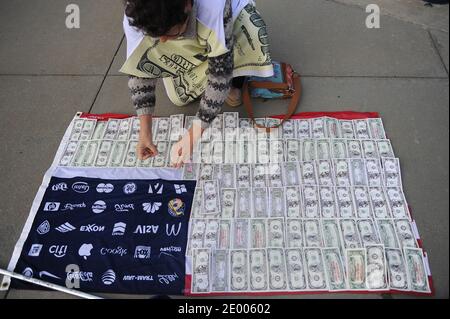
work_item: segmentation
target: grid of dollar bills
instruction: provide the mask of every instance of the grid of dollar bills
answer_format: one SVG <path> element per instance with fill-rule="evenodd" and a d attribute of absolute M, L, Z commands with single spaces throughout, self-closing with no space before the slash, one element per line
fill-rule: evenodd
<path fill-rule="evenodd" d="M 204 133 L 195 148 L 191 163 L 183 165 L 183 179 L 197 180 L 190 222 L 187 255 L 192 267 L 191 294 L 206 293 L 316 291 L 398 291 L 430 292 L 428 260 L 419 244 L 419 235 L 414 221 L 411 217 L 403 189 L 400 163 L 386 134 L 381 118 L 343 120 L 327 117 L 286 121 L 281 127 L 269 131 L 256 128 L 250 119 L 239 117 L 238 113 L 229 112 L 218 116 Z M 102 121 L 74 118 L 69 139 L 59 161 L 59 166 L 94 167 L 132 167 L 155 168 L 168 167 L 170 150 L 197 118 L 192 116 L 174 115 L 166 118 L 153 118 L 152 135 L 159 152 L 159 156 L 143 161 L 137 160 L 136 151 L 139 134 L 139 120 L 135 117 Z M 276 118 L 258 118 L 256 122 L 268 127 L 281 123 Z"/>

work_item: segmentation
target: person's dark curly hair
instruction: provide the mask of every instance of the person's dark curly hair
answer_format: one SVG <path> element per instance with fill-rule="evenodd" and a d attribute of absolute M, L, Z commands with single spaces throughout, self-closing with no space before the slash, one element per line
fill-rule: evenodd
<path fill-rule="evenodd" d="M 185 7 L 191 0 L 125 0 L 125 13 L 131 25 L 143 31 L 147 35 L 154 37 L 158 37 L 166 35 L 169 31 L 169 30 L 175 26 L 183 24 L 188 19 L 188 13 L 185 13 Z"/>

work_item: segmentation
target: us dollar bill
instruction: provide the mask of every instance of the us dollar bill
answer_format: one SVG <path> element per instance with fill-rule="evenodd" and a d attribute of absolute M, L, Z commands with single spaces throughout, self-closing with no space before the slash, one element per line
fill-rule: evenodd
<path fill-rule="evenodd" d="M 269 275 L 269 290 L 287 290 L 287 274 L 284 253 L 283 249 L 279 248 L 268 248 L 267 251 Z"/>
<path fill-rule="evenodd" d="M 322 218 L 334 218 L 338 216 L 337 212 L 336 201 L 335 191 L 334 187 L 326 186 L 321 186 L 319 189 L 320 205 L 320 209 Z"/>
<path fill-rule="evenodd" d="M 212 250 L 212 256 L 211 275 L 212 273 L 211 290 L 213 292 L 224 292 L 229 291 L 229 250 Z"/>
<path fill-rule="evenodd" d="M 284 247 L 285 240 L 284 239 L 284 222 L 283 218 L 272 218 L 267 220 L 267 246 L 270 247 L 280 247 L 280 248 Z"/>
<path fill-rule="evenodd" d="M 378 187 L 383 186 L 383 175 L 379 160 L 377 159 L 365 159 L 366 170 L 368 179 L 368 185 L 374 187 Z"/>
<path fill-rule="evenodd" d="M 118 133 L 120 120 L 116 119 L 109 119 L 102 139 L 107 140 L 112 140 L 116 139 Z"/>
<path fill-rule="evenodd" d="M 127 141 L 129 138 L 130 133 L 131 129 L 131 118 L 126 118 L 128 119 L 124 119 L 120 120 L 116 139 L 119 140 L 123 141 Z"/>
<path fill-rule="evenodd" d="M 209 143 L 203 142 L 201 147 L 202 151 L 202 158 L 204 155 L 206 159 L 211 158 L 211 163 L 219 165 L 225 163 L 225 147 L 224 142 L 216 140 L 214 141 Z M 207 162 L 206 160 L 204 161 Z"/>
<path fill-rule="evenodd" d="M 375 222 L 371 219 L 367 218 L 368 219 L 358 219 L 357 222 L 357 226 L 363 245 L 366 246 L 381 244 L 381 241 L 377 232 L 377 228 L 374 223 Z"/>
<path fill-rule="evenodd" d="M 266 164 L 270 162 L 270 151 L 269 146 L 270 148 L 269 141 L 266 139 L 259 139 L 256 141 L 257 157 L 257 163 L 264 164 Z"/>
<path fill-rule="evenodd" d="M 230 287 L 231 291 L 244 291 L 248 290 L 249 286 L 248 284 L 249 280 L 248 251 L 246 250 L 230 250 Z"/>
<path fill-rule="evenodd" d="M 285 202 L 285 198 L 284 189 L 282 188 L 269 188 L 269 208 L 270 216 L 273 217 L 284 217 L 286 213 Z"/>
<path fill-rule="evenodd" d="M 211 249 L 212 251 L 216 249 L 218 244 L 219 224 L 219 219 L 209 219 L 206 224 L 205 233 L 204 243 L 203 247 Z"/>
<path fill-rule="evenodd" d="M 317 186 L 304 185 L 302 188 L 302 199 L 304 215 L 307 218 L 320 218 L 320 206 L 318 188 Z"/>
<path fill-rule="evenodd" d="M 73 157 L 70 165 L 76 167 L 81 167 L 83 163 L 84 158 L 86 153 L 89 142 L 87 141 L 79 141 L 77 147 L 77 148 Z"/>
<path fill-rule="evenodd" d="M 378 153 L 376 142 L 373 140 L 362 140 L 361 142 L 362 146 L 363 154 L 365 158 L 374 158 L 376 159 L 380 157 Z"/>
<path fill-rule="evenodd" d="M 401 188 L 395 187 L 386 187 L 386 193 L 389 205 L 390 210 L 394 218 L 406 218 L 411 219 L 409 210 L 407 202 L 403 192 Z"/>
<path fill-rule="evenodd" d="M 318 118 L 312 119 L 312 138 L 318 139 L 322 139 L 326 137 L 326 133 L 325 118 L 321 117 L 322 118 Z"/>
<path fill-rule="evenodd" d="M 296 162 L 286 162 L 282 164 L 283 172 L 283 176 L 284 184 L 287 186 L 295 186 L 300 184 L 300 173 L 299 164 Z"/>
<path fill-rule="evenodd" d="M 362 243 L 357 228 L 356 223 L 354 219 L 340 219 L 339 222 L 340 227 L 342 236 L 343 244 L 345 249 L 361 248 L 362 247 Z"/>
<path fill-rule="evenodd" d="M 333 139 L 331 143 L 332 147 L 332 157 L 335 159 L 344 159 L 349 157 L 348 154 L 347 143 L 345 139 Z"/>
<path fill-rule="evenodd" d="M 304 218 L 303 223 L 304 243 L 305 247 L 322 247 L 323 243 L 321 231 L 320 219 L 305 219 Z"/>
<path fill-rule="evenodd" d="M 424 262 L 424 258 L 422 249 L 410 248 L 405 248 L 404 253 L 407 271 L 410 282 L 410 286 L 411 290 L 418 292 L 431 292 L 426 267 Z"/>
<path fill-rule="evenodd" d="M 219 188 L 217 180 L 212 181 L 203 181 L 203 214 L 217 214 L 221 213 L 220 197 Z"/>
<path fill-rule="evenodd" d="M 377 219 L 376 222 L 378 227 L 378 231 L 380 235 L 380 237 L 383 243 L 386 248 L 394 248 L 396 249 L 401 248 L 400 247 L 395 229 L 395 227 L 392 220 L 388 219 Z"/>
<path fill-rule="evenodd" d="M 272 118 L 266 118 L 266 126 L 270 128 L 268 135 L 269 135 L 269 139 L 281 139 L 282 137 L 282 130 L 280 126 L 281 121 L 280 119 Z"/>
<path fill-rule="evenodd" d="M 316 161 L 318 177 L 318 184 L 322 186 L 333 186 L 334 184 L 334 175 L 332 161 L 330 160 L 320 160 Z"/>
<path fill-rule="evenodd" d="M 369 192 L 367 187 L 359 186 L 355 186 L 357 187 L 353 187 L 353 192 L 355 203 L 356 213 L 358 218 L 373 218 L 372 208 L 370 200 Z"/>
<path fill-rule="evenodd" d="M 222 188 L 220 193 L 221 197 L 221 217 L 224 218 L 233 218 L 236 209 L 237 197 L 237 190 L 233 188 L 234 189 L 228 189 Z"/>
<path fill-rule="evenodd" d="M 223 114 L 218 114 L 211 124 L 210 129 L 209 137 L 210 141 L 223 140 L 224 140 L 224 135 L 223 118 Z"/>
<path fill-rule="evenodd" d="M 305 248 L 304 251 L 305 257 L 305 261 L 307 272 L 307 279 L 308 287 L 313 290 L 328 290 L 328 284 L 327 284 L 322 253 L 320 248 Z"/>
<path fill-rule="evenodd" d="M 407 219 L 397 219 L 399 220 L 394 220 L 395 227 L 401 247 L 404 248 L 418 248 L 418 244 L 410 223 L 411 222 Z"/>
<path fill-rule="evenodd" d="M 318 185 L 317 179 L 318 181 L 315 163 L 315 161 L 305 161 L 300 163 L 300 172 L 301 180 L 304 185 Z"/>
<path fill-rule="evenodd" d="M 75 119 L 73 122 L 73 124 L 69 139 L 72 141 L 78 141 L 80 138 L 84 123 L 84 119 Z"/>
<path fill-rule="evenodd" d="M 237 153 L 236 157 L 237 163 L 255 163 L 257 155 L 256 150 L 256 141 L 254 140 L 239 140 L 236 145 L 237 149 Z"/>
<path fill-rule="evenodd" d="M 299 248 L 303 247 L 303 234 L 302 230 L 303 228 L 301 219 L 293 219 L 291 218 L 286 220 L 286 247 L 293 248 Z"/>
<path fill-rule="evenodd" d="M 363 158 L 363 153 L 362 146 L 360 141 L 356 139 L 350 139 L 346 140 L 347 144 L 348 154 L 350 158 Z"/>
<path fill-rule="evenodd" d="M 334 159 L 333 161 L 333 165 L 335 174 L 336 182 L 336 186 L 340 186 L 345 187 L 351 186 L 351 175 L 350 177 L 351 172 L 348 160 L 344 159 Z"/>
<path fill-rule="evenodd" d="M 311 125 L 309 120 L 305 119 L 299 119 L 301 120 L 296 120 L 297 136 L 297 138 L 302 139 L 312 138 L 311 129 Z"/>
<path fill-rule="evenodd" d="M 261 164 L 254 164 L 252 168 L 252 186 L 255 187 L 267 187 L 268 185 L 268 169 L 267 165 Z"/>
<path fill-rule="evenodd" d="M 200 164 L 199 171 L 199 177 L 198 175 L 199 182 L 209 180 L 214 180 L 217 176 L 216 177 L 214 173 L 215 171 L 215 166 L 211 164 Z"/>
<path fill-rule="evenodd" d="M 371 138 L 376 139 L 386 139 L 386 136 L 384 126 L 382 121 L 381 118 L 370 118 L 369 120 L 368 118 L 369 127 Z"/>
<path fill-rule="evenodd" d="M 327 160 L 332 158 L 331 147 L 331 140 L 327 139 L 320 139 L 316 140 L 316 154 L 315 159 L 320 160 Z"/>
<path fill-rule="evenodd" d="M 212 142 L 206 141 L 202 141 L 199 143 L 200 157 L 200 162 L 206 164 L 212 164 L 213 160 L 213 146 L 216 141 Z"/>
<path fill-rule="evenodd" d="M 202 187 L 196 187 L 194 194 L 192 206 L 191 211 L 191 216 L 195 217 L 199 217 L 203 216 L 203 191 Z"/>
<path fill-rule="evenodd" d="M 316 159 L 316 144 L 314 139 L 305 139 L 301 140 L 301 149 L 302 161 L 312 161 Z"/>
<path fill-rule="evenodd" d="M 283 122 L 282 127 L 282 133 L 283 139 L 292 139 L 296 138 L 296 128 L 295 121 L 293 120 L 287 120 Z"/>
<path fill-rule="evenodd" d="M 224 144 L 224 163 L 229 164 L 235 164 L 237 159 L 237 145 L 236 141 L 225 141 Z"/>
<path fill-rule="evenodd" d="M 111 155 L 114 143 L 113 141 L 109 140 L 102 140 L 100 144 L 99 150 L 95 161 L 95 166 L 98 167 L 105 167 L 108 165 L 109 159 Z"/>
<path fill-rule="evenodd" d="M 169 119 L 170 125 L 169 141 L 176 142 L 180 140 L 184 132 L 184 125 L 183 127 L 184 121 L 184 115 L 182 114 L 177 114 L 175 115 L 171 115 Z"/>
<path fill-rule="evenodd" d="M 366 266 L 366 282 L 368 290 L 385 290 L 388 288 L 388 284 L 386 262 L 384 247 L 383 245 L 372 245 L 370 246 L 366 246 L 366 255 L 367 259 Z"/>
<path fill-rule="evenodd" d="M 183 166 L 183 180 L 197 180 L 198 176 L 199 168 L 199 164 L 197 163 L 185 163 Z"/>
<path fill-rule="evenodd" d="M 266 250 L 264 249 L 253 249 L 249 251 L 249 264 L 250 270 L 249 272 L 250 290 L 255 291 L 268 290 L 268 272 Z"/>
<path fill-rule="evenodd" d="M 210 249 L 193 249 L 193 265 L 192 280 L 191 293 L 208 293 L 210 290 L 210 286 L 211 282 L 210 277 Z"/>
<path fill-rule="evenodd" d="M 95 127 L 97 122 L 97 120 L 93 119 L 86 119 L 84 121 L 80 136 L 79 135 L 79 140 L 90 140 L 94 132 Z"/>
<path fill-rule="evenodd" d="M 250 188 L 239 188 L 237 194 L 237 204 L 236 217 L 241 218 L 251 218 L 254 214 L 253 215 L 252 194 L 252 189 Z"/>
<path fill-rule="evenodd" d="M 343 138 L 350 139 L 354 139 L 355 137 L 355 131 L 353 125 L 353 121 L 351 120 L 341 120 L 339 121 L 341 137 Z"/>
<path fill-rule="evenodd" d="M 266 238 L 267 236 L 267 232 L 266 219 L 251 219 L 250 224 L 251 222 L 251 230 L 250 228 L 251 236 L 251 247 L 254 248 L 265 248 L 267 242 Z"/>
<path fill-rule="evenodd" d="M 267 133 L 265 128 L 260 128 L 255 125 L 257 124 L 263 127 L 266 127 L 266 118 L 255 118 L 254 128 L 255 130 L 256 138 L 257 140 L 261 139 L 265 139 L 269 138 L 269 135 Z"/>
<path fill-rule="evenodd" d="M 339 248 L 323 248 L 322 251 L 327 278 L 329 289 L 333 291 L 345 290 L 347 287 L 347 283 L 345 270 Z"/>
<path fill-rule="evenodd" d="M 138 117 L 133 117 L 131 120 L 131 130 L 129 138 L 132 140 L 137 140 L 139 139 L 140 125 L 140 121 Z M 152 128 L 153 130 L 153 125 Z"/>
<path fill-rule="evenodd" d="M 370 139 L 370 133 L 369 124 L 367 120 L 365 119 L 361 119 L 359 120 L 354 120 L 355 134 L 357 139 Z"/>
<path fill-rule="evenodd" d="M 388 187 L 395 187 L 402 188 L 402 182 L 400 166 L 399 159 L 397 158 L 383 158 L 382 160 L 382 164 L 384 169 L 385 185 Z"/>
<path fill-rule="evenodd" d="M 59 163 L 60 166 L 68 166 L 71 162 L 74 155 L 77 149 L 78 143 L 77 141 L 68 141 L 66 147 L 61 157 Z"/>
<path fill-rule="evenodd" d="M 405 263 L 401 249 L 389 248 L 385 249 L 386 254 L 387 266 L 389 278 L 389 284 L 391 289 L 407 291 L 409 290 L 409 286 L 408 275 Z"/>
<path fill-rule="evenodd" d="M 169 141 L 170 133 L 170 119 L 166 117 L 161 117 L 156 119 L 156 125 L 154 139 L 156 142 L 163 141 Z"/>
<path fill-rule="evenodd" d="M 249 237 L 250 233 L 249 224 L 249 219 L 235 219 L 233 222 L 233 248 L 236 249 L 247 249 L 249 246 Z"/>
<path fill-rule="evenodd" d="M 229 220 L 221 219 L 219 225 L 218 246 L 219 249 L 229 249 L 231 248 L 232 228 L 232 222 L 233 221 Z"/>
<path fill-rule="evenodd" d="M 301 144 L 300 140 L 296 139 L 288 139 L 285 141 L 286 147 L 286 152 L 285 150 L 286 156 L 286 161 L 291 162 L 298 162 L 301 158 Z"/>
<path fill-rule="evenodd" d="M 367 263 L 366 258 L 366 249 L 346 249 L 347 273 L 347 278 L 349 286 L 349 289 L 354 290 L 367 290 L 366 283 L 367 279 L 366 278 L 366 274 L 367 272 L 366 267 Z"/>
<path fill-rule="evenodd" d="M 283 140 L 279 140 L 275 139 L 270 141 L 269 148 L 269 152 L 270 162 L 273 163 L 282 163 L 284 160 L 284 144 Z"/>
<path fill-rule="evenodd" d="M 222 188 L 236 188 L 236 169 L 234 164 L 225 164 L 218 167 L 220 167 L 220 171 L 219 176 L 220 176 L 219 181 L 219 186 Z"/>
<path fill-rule="evenodd" d="M 200 219 L 193 219 L 191 224 L 190 245 L 191 249 L 198 249 L 203 248 L 206 226 L 206 220 Z"/>
<path fill-rule="evenodd" d="M 156 145 L 158 152 L 158 153 L 153 159 L 152 166 L 157 168 L 166 167 L 167 165 L 168 160 L 170 151 L 170 147 L 168 142 L 166 141 L 158 141 Z"/>
<path fill-rule="evenodd" d="M 306 270 L 304 264 L 303 251 L 300 249 L 286 249 L 285 254 L 287 270 L 287 278 L 288 286 L 290 290 L 303 290 L 307 289 L 305 274 Z"/>
<path fill-rule="evenodd" d="M 269 213 L 268 194 L 267 188 L 253 188 L 252 191 L 252 196 L 253 206 L 254 216 L 258 218 L 264 217 L 268 217 Z"/>
<path fill-rule="evenodd" d="M 394 153 L 390 140 L 376 140 L 376 142 L 378 150 L 380 157 L 386 157 L 391 158 L 395 157 Z"/>
<path fill-rule="evenodd" d="M 93 167 L 95 163 L 95 159 L 100 145 L 100 141 L 98 140 L 93 140 L 88 142 L 86 149 L 86 151 L 83 157 L 81 166 L 86 167 Z"/>
<path fill-rule="evenodd" d="M 283 176 L 283 172 L 282 165 L 279 163 L 271 163 L 267 165 L 267 170 L 268 176 L 267 174 L 268 182 L 270 187 L 283 187 L 284 183 Z"/>
<path fill-rule="evenodd" d="M 138 159 L 137 157 L 136 150 L 138 143 L 138 141 L 129 141 L 127 146 L 125 155 L 124 162 L 123 166 L 128 167 L 135 167 L 137 164 Z"/>
<path fill-rule="evenodd" d="M 251 119 L 247 118 L 239 118 L 239 139 L 247 141 L 256 139 L 256 136 L 255 131 L 253 128 L 253 123 Z"/>
<path fill-rule="evenodd" d="M 285 191 L 286 201 L 286 211 L 287 217 L 291 218 L 302 217 L 301 210 L 301 195 L 300 188 L 296 187 L 286 187 Z"/>
<path fill-rule="evenodd" d="M 341 136 L 340 134 L 338 120 L 334 118 L 326 117 L 325 119 L 326 131 L 327 137 L 334 139 L 335 138 L 340 138 Z"/>
<path fill-rule="evenodd" d="M 365 163 L 363 159 L 350 159 L 350 164 L 352 184 L 354 186 L 367 186 L 368 184 L 368 176 L 367 178 Z"/>
<path fill-rule="evenodd" d="M 354 204 L 352 192 L 350 187 L 336 187 L 336 193 L 337 205 L 339 216 L 339 217 L 344 218 L 350 218 L 355 217 L 355 206 Z"/>
<path fill-rule="evenodd" d="M 103 138 L 107 125 L 107 121 L 97 121 L 94 131 L 91 137 L 92 140 L 99 140 Z"/>
<path fill-rule="evenodd" d="M 248 164 L 239 164 L 236 166 L 237 176 L 236 182 L 238 188 L 250 188 L 252 185 L 252 176 L 251 171 L 252 173 L 251 166 Z"/>
<path fill-rule="evenodd" d="M 110 167 L 121 167 L 126 153 L 127 143 L 126 141 L 116 141 L 113 146 L 109 160 L 108 165 Z"/>
<path fill-rule="evenodd" d="M 323 219 L 322 221 L 322 225 L 323 241 L 324 247 L 338 247 L 342 256 L 345 251 L 343 246 L 339 224 L 337 219 Z"/>
<path fill-rule="evenodd" d="M 369 193 L 372 206 L 372 210 L 375 218 L 390 218 L 391 216 L 389 207 L 386 196 L 382 187 L 369 187 Z"/>

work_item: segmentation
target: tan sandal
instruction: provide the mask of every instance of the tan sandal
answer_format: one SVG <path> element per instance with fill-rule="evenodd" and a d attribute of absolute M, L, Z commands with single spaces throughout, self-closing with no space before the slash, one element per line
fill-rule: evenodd
<path fill-rule="evenodd" d="M 239 88 L 239 95 L 236 97 L 231 97 L 230 94 L 228 96 L 225 101 L 226 104 L 231 107 L 238 107 L 243 104 L 242 97 L 242 92 Z"/>

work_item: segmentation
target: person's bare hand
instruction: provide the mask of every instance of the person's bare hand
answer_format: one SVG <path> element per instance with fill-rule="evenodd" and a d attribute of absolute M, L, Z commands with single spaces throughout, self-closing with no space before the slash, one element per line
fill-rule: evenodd
<path fill-rule="evenodd" d="M 158 151 L 156 146 L 153 142 L 151 136 L 140 136 L 139 139 L 137 147 L 136 152 L 138 159 L 143 160 L 145 160 L 151 157 L 158 155 Z"/>

